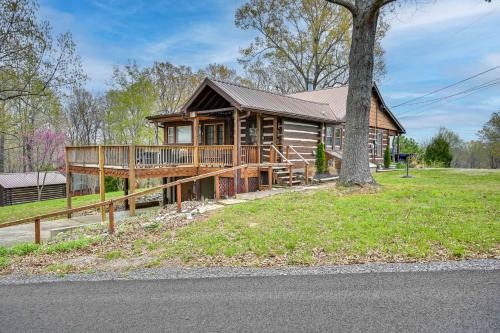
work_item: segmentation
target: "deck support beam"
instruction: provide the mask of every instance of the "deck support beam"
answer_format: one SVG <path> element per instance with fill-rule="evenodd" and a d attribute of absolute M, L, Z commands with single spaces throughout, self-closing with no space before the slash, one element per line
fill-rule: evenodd
<path fill-rule="evenodd" d="M 169 189 L 164 188 L 162 191 L 162 205 L 164 206 L 168 204 L 168 191 Z M 167 177 L 163 177 L 162 180 L 162 184 L 164 185 L 168 183 L 168 179 Z"/>
<path fill-rule="evenodd" d="M 272 189 L 273 177 L 273 170 L 272 166 L 269 166 L 268 169 L 268 181 L 269 189 Z"/>
<path fill-rule="evenodd" d="M 176 185 L 177 208 L 177 212 L 179 212 L 179 214 L 182 210 L 182 191 L 181 184 L 177 184 L 179 185 Z"/>
<path fill-rule="evenodd" d="M 105 164 L 105 157 L 104 146 L 100 145 L 99 146 L 99 183 L 100 201 L 103 202 L 105 201 L 105 172 L 104 168 Z M 104 206 L 101 206 L 100 210 L 101 212 L 101 221 L 104 222 L 106 221 L 106 210 Z"/>
<path fill-rule="evenodd" d="M 219 176 L 215 176 L 214 182 L 215 192 L 215 200 L 218 201 L 220 200 L 220 178 Z"/>

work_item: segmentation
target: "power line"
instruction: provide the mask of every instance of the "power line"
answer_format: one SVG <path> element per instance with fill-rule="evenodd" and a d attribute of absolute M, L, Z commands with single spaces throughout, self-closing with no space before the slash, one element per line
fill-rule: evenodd
<path fill-rule="evenodd" d="M 431 95 L 462 83 L 494 70 L 498 68 L 500 68 L 500 65 L 490 68 L 489 69 L 474 75 L 449 85 L 430 92 L 415 98 L 409 100 L 394 106 L 391 106 L 391 108 L 394 108 L 402 106 L 410 103 L 411 102 L 418 100 L 427 96 Z"/>
<path fill-rule="evenodd" d="M 445 96 L 437 98 L 430 100 L 411 103 L 406 104 L 408 105 L 427 104 L 432 104 L 439 101 L 443 100 L 472 91 L 481 90 L 479 89 L 485 88 L 491 85 L 494 85 L 499 83 L 500 77 L 492 80 L 487 81 L 476 86 L 471 87 L 461 91 Z M 399 114 L 402 114 L 407 112 L 409 111 L 404 111 Z"/>
<path fill-rule="evenodd" d="M 452 101 L 456 101 L 456 100 L 464 98 L 470 95 L 475 94 L 484 90 L 488 89 L 492 87 L 500 84 L 500 82 L 495 82 L 497 83 L 492 83 L 480 88 L 474 90 L 463 96 L 461 96 L 457 98 L 452 99 Z M 409 113 L 409 112 L 418 111 L 425 109 L 429 106 L 428 105 L 424 105 L 410 110 L 408 110 L 398 113 L 398 117 L 399 116 Z M 445 102 L 446 103 L 450 101 L 448 100 L 441 100 L 430 104 L 433 104 L 441 102 Z M 410 115 L 413 116 L 417 116 L 423 114 L 423 112 L 419 112 L 415 114 Z"/>

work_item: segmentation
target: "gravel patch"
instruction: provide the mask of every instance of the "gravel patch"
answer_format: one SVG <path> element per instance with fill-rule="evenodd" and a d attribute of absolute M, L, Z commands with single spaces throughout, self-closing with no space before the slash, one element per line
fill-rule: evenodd
<path fill-rule="evenodd" d="M 225 267 L 189 268 L 156 268 L 131 271 L 126 273 L 106 272 L 97 272 L 89 274 L 70 274 L 60 277 L 52 275 L 41 275 L 27 276 L 11 275 L 0 277 L 0 285 L 41 283 L 65 281 L 99 281 L 122 280 L 149 280 L 219 278 L 240 277 L 277 276 L 291 275 L 293 276 L 308 275 L 386 273 L 395 272 L 420 272 L 443 271 L 472 270 L 500 270 L 500 259 L 479 259 L 477 260 L 449 261 L 422 263 L 377 263 L 354 265 L 341 265 L 306 267 L 253 268 Z"/>

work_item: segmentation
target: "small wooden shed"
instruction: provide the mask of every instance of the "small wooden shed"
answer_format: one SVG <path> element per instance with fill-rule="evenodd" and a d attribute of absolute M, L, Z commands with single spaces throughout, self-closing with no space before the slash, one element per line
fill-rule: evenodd
<path fill-rule="evenodd" d="M 37 181 L 37 172 L 28 172 L 26 173 L 6 173 L 0 174 L 0 206 L 5 206 L 30 202 L 35 202 L 38 200 Z M 41 200 L 46 200 L 66 197 L 66 177 L 62 174 L 58 172 L 48 172 L 46 176 L 42 193 Z M 44 173 L 39 174 L 40 179 L 39 184 L 43 182 Z"/>

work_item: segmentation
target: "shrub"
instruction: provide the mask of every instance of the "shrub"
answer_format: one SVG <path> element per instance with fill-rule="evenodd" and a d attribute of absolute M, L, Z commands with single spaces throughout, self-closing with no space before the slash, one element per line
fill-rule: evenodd
<path fill-rule="evenodd" d="M 9 259 L 6 257 L 0 256 L 0 269 L 2 269 L 6 267 L 9 263 Z"/>
<path fill-rule="evenodd" d="M 384 153 L 384 166 L 385 168 L 389 168 L 391 164 L 392 160 L 391 159 L 391 155 L 389 147 L 389 145 L 387 145 L 385 150 Z"/>
<path fill-rule="evenodd" d="M 442 135 L 438 135 L 432 139 L 431 143 L 427 146 L 424 157 L 426 163 L 434 165 L 441 165 L 445 167 L 450 167 L 451 162 L 453 158 L 453 156 L 451 152 L 450 145 L 446 139 Z"/>
<path fill-rule="evenodd" d="M 119 179 L 115 177 L 114 177 L 109 176 L 105 177 L 105 191 L 108 192 L 115 192 L 119 190 L 120 185 L 120 181 Z"/>
<path fill-rule="evenodd" d="M 325 146 L 322 142 L 318 144 L 316 154 L 316 159 L 315 163 L 316 167 L 316 171 L 318 174 L 325 173 L 327 170 L 327 163 L 326 159 Z"/>

